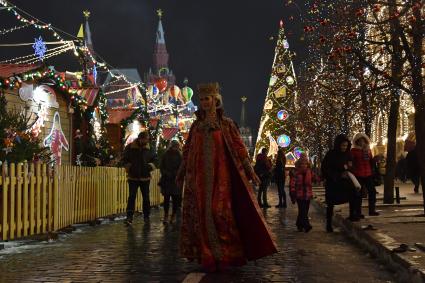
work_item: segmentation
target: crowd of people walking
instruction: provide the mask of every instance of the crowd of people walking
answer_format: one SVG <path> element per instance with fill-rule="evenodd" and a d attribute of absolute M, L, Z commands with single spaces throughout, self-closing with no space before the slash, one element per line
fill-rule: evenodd
<path fill-rule="evenodd" d="M 276 246 L 261 209 L 271 208 L 268 198 L 268 189 L 271 183 L 277 184 L 278 202 L 274 204 L 277 209 L 284 209 L 288 207 L 286 185 L 288 184 L 290 202 L 298 207 L 298 216 L 294 222 L 298 231 L 307 233 L 313 228 L 310 223 L 308 214 L 313 193 L 313 183 L 323 179 L 327 207 L 326 214 L 326 232 L 333 232 L 332 223 L 335 205 L 349 203 L 349 221 L 359 221 L 365 217 L 362 210 L 363 198 L 368 197 L 368 216 L 378 216 L 376 209 L 376 188 L 379 171 L 376 158 L 372 156 L 369 137 L 362 133 L 356 134 L 352 140 L 341 134 L 336 137 L 332 149 L 327 152 L 321 163 L 319 178 L 317 168 L 313 168 L 305 152 L 300 155 L 294 166 L 288 166 L 284 148 L 279 149 L 273 161 L 266 147 L 255 158 L 255 166 L 251 165 L 251 160 L 235 123 L 223 115 L 222 100 L 217 83 L 200 85 L 198 89 L 201 105 L 183 148 L 179 141 L 173 140 L 159 162 L 149 146 L 150 142 L 148 132 L 141 132 L 137 139 L 126 147 L 123 156 L 123 162 L 128 174 L 129 194 L 125 225 L 132 226 L 137 191 L 141 189 L 143 201 L 143 216 L 145 221 L 149 222 L 150 210 L 149 189 L 151 171 L 159 166 L 161 177 L 158 184 L 164 197 L 163 210 L 163 221 L 164 225 L 176 223 L 177 215 L 181 215 L 181 230 L 180 251 L 182 256 L 190 260 L 196 260 L 208 271 L 214 271 L 245 264 L 249 260 L 254 260 L 277 252 Z M 414 149 L 408 153 L 406 160 L 416 193 L 419 186 L 417 159 Z M 170 201 L 172 205 L 172 211 L 170 216 Z M 253 185 L 258 188 L 257 192 L 253 189 Z"/>

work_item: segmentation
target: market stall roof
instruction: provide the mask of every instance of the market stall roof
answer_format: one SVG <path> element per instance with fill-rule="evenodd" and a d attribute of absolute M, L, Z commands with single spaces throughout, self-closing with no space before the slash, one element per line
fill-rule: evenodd
<path fill-rule="evenodd" d="M 0 77 L 3 78 L 7 78 L 16 75 L 24 73 L 37 69 L 41 67 L 41 65 L 37 64 L 0 64 Z"/>
<path fill-rule="evenodd" d="M 103 84 L 103 90 L 107 96 L 108 102 L 108 107 L 125 107 L 135 105 L 142 96 L 136 84 L 142 81 L 136 68 L 127 69 L 112 69 L 108 76 Z M 125 75 L 125 79 L 121 77 Z"/>
<path fill-rule="evenodd" d="M 78 95 L 86 99 L 88 107 L 89 106 L 93 106 L 95 100 L 98 94 L 99 90 L 99 88 L 78 88 L 80 89 L 76 89 Z"/>
<path fill-rule="evenodd" d="M 166 140 L 170 140 L 178 133 L 179 129 L 180 128 L 163 128 L 163 138 Z"/>
<path fill-rule="evenodd" d="M 108 109 L 109 119 L 108 117 L 109 124 L 120 124 L 121 121 L 131 116 L 132 114 L 135 110 L 133 109 L 122 109 L 124 108 L 118 109 L 109 109 L 111 108 Z"/>

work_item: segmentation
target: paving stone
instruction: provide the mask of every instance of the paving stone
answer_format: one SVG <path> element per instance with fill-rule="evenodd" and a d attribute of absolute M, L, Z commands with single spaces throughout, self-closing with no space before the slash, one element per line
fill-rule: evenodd
<path fill-rule="evenodd" d="M 178 257 L 179 223 L 165 226 L 160 222 L 162 210 L 153 209 L 150 223 L 145 223 L 139 216 L 131 228 L 125 227 L 122 221 L 114 221 L 107 224 L 78 228 L 79 232 L 66 235 L 51 243 L 39 245 L 21 253 L 9 254 L 0 251 L 0 282 L 41 282 L 46 281 L 67 282 L 181 282 L 189 273 L 200 272 L 200 267 L 195 263 L 191 263 Z M 297 232 L 295 227 L 296 207 L 290 204 L 288 210 L 272 208 L 265 211 L 265 217 L 277 239 L 279 252 L 273 256 L 252 262 L 245 266 L 222 273 L 205 274 L 201 282 L 245 282 L 394 282 L 392 275 L 350 242 L 341 233 L 325 234 L 322 216 L 312 208 L 310 213 L 313 229 L 309 234 Z M 270 203 L 275 203 L 275 190 L 269 192 Z"/>

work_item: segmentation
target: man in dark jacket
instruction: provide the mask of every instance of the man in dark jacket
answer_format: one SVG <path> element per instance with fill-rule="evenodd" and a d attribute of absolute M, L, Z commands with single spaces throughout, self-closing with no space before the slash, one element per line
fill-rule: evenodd
<path fill-rule="evenodd" d="M 407 160 L 408 174 L 414 185 L 414 192 L 417 193 L 419 192 L 420 178 L 420 169 L 416 148 L 412 149 L 414 150 L 409 151 L 406 157 Z"/>
<path fill-rule="evenodd" d="M 177 210 L 181 207 L 182 197 L 182 188 L 176 185 L 176 176 L 183 159 L 182 154 L 180 147 L 180 143 L 176 140 L 173 140 L 168 150 L 164 154 L 161 160 L 160 167 L 161 174 L 161 178 L 159 184 L 161 187 L 161 192 L 164 197 L 164 215 L 163 222 L 165 225 L 169 221 L 171 223 L 175 222 Z M 171 218 L 168 220 L 170 199 L 172 199 L 173 206 Z"/>
<path fill-rule="evenodd" d="M 135 207 L 135 202 L 138 189 L 140 187 L 143 199 L 143 212 L 145 221 L 149 221 L 150 211 L 149 189 L 151 176 L 151 171 L 155 169 L 154 163 L 156 160 L 156 156 L 149 148 L 149 133 L 145 131 L 140 133 L 137 139 L 126 147 L 123 154 L 123 162 L 127 172 L 129 187 L 129 194 L 127 208 L 127 215 L 126 224 L 131 225 L 132 224 Z"/>

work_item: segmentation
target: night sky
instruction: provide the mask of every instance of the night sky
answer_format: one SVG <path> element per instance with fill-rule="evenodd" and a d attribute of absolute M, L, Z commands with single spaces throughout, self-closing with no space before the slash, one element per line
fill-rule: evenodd
<path fill-rule="evenodd" d="M 256 132 L 258 127 L 270 76 L 280 18 L 284 19 L 291 49 L 297 53 L 296 66 L 303 60 L 304 47 L 300 38 L 302 34 L 301 27 L 295 9 L 286 7 L 283 0 L 250 1 L 214 0 L 76 0 L 69 1 L 60 0 L 13 0 L 12 3 L 38 18 L 75 36 L 83 19 L 82 11 L 86 9 L 91 10 L 90 24 L 95 51 L 110 64 L 117 68 L 137 68 L 142 76 L 151 67 L 157 20 L 156 10 L 160 8 L 164 11 L 163 22 L 167 47 L 170 57 L 170 67 L 177 76 L 177 85 L 181 85 L 184 78 L 189 77 L 189 85 L 195 89 L 198 82 L 217 81 L 221 83 L 225 109 L 227 115 L 239 122 L 241 105 L 240 96 L 247 96 L 248 125 Z M 35 36 L 42 35 L 46 41 L 53 40 L 49 33 L 29 28 L 0 37 L 2 43 L 12 43 L 33 42 Z M 79 66 L 74 56 L 69 54 L 47 62 L 61 71 L 68 70 L 75 71 Z M 31 47 L 0 48 L 0 59 L 4 60 L 18 55 L 22 56 L 33 53 Z M 0 11 L 0 30 L 13 26 L 17 23 L 11 15 L 5 11 Z M 295 20 L 291 20 L 290 16 L 294 16 Z"/>

